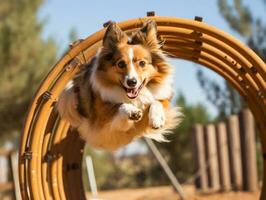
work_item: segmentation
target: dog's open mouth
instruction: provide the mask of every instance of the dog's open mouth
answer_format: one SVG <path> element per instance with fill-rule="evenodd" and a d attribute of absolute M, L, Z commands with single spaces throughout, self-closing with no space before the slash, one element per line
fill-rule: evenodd
<path fill-rule="evenodd" d="M 121 81 L 120 82 L 122 86 L 126 92 L 128 98 L 133 99 L 135 99 L 138 95 L 144 84 L 145 81 L 145 79 L 139 87 L 131 88 L 127 88 L 127 87 L 123 85 Z"/>

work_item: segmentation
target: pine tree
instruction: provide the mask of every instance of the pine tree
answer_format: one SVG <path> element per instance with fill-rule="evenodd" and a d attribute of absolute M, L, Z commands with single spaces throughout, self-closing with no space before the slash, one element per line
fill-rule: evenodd
<path fill-rule="evenodd" d="M 210 78 L 200 69 L 198 69 L 197 74 L 197 78 L 201 87 L 205 93 L 206 96 L 208 101 L 217 109 L 218 113 L 217 119 L 221 120 L 223 119 L 227 116 L 231 114 L 235 114 L 239 112 L 245 105 L 245 103 L 239 94 L 229 83 L 224 80 L 222 84 Z"/>
<path fill-rule="evenodd" d="M 42 0 L 0 0 L 0 7 L 0 81 L 0 134 L 6 136 L 17 136 L 21 129 L 24 117 L 36 87 L 52 65 L 54 64 L 56 56 L 56 47 L 55 43 L 52 39 L 44 40 L 41 35 L 42 34 L 43 22 L 38 21 L 37 14 L 38 11 L 43 2 Z"/>
<path fill-rule="evenodd" d="M 264 22 L 259 18 L 254 15 L 257 10 L 251 10 L 249 7 L 245 6 L 242 0 L 233 0 L 233 5 L 230 5 L 227 0 L 218 0 L 218 5 L 220 12 L 231 28 L 241 35 L 246 40 L 248 45 L 266 62 L 266 25 L 264 20 Z M 262 0 L 262 3 L 266 10 L 266 0 Z"/>
<path fill-rule="evenodd" d="M 251 48 L 266 62 L 266 24 L 260 18 L 254 17 L 255 9 L 253 10 L 244 4 L 242 0 L 233 0 L 229 2 L 226 0 L 218 0 L 218 5 L 220 12 L 222 16 L 226 21 L 232 29 L 242 36 L 247 45 Z M 214 80 L 212 80 L 204 74 L 202 70 L 198 70 L 197 77 L 201 86 L 206 94 L 207 98 L 217 109 L 219 113 L 219 119 L 223 118 L 227 115 L 236 113 L 240 111 L 245 105 L 242 99 L 236 90 L 231 87 L 225 80 L 223 84 L 220 84 Z M 266 1 L 262 0 L 263 4 L 266 9 Z"/>

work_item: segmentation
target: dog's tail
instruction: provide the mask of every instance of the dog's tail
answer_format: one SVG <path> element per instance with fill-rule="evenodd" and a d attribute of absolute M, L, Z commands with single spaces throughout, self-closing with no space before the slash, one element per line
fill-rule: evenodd
<path fill-rule="evenodd" d="M 164 127 L 159 129 L 153 129 L 148 131 L 148 134 L 145 134 L 144 136 L 155 140 L 159 142 L 169 142 L 169 140 L 165 137 L 168 135 L 172 133 L 173 133 L 173 129 L 174 129 L 180 124 L 183 119 L 184 115 L 182 114 L 181 109 L 180 107 L 170 107 L 165 109 L 165 115 L 166 119 Z"/>
<path fill-rule="evenodd" d="M 76 127 L 77 127 L 81 124 L 82 118 L 77 109 L 78 103 L 77 97 L 74 91 L 73 81 L 72 83 L 72 81 L 68 83 L 66 87 L 63 91 L 59 97 L 59 99 L 56 106 L 57 109 L 61 118 L 69 122 L 71 126 Z"/>

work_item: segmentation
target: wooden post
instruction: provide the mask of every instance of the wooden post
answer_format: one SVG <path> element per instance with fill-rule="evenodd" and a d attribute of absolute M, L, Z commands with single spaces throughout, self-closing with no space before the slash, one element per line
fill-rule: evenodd
<path fill-rule="evenodd" d="M 230 166 L 230 170 L 232 186 L 234 190 L 241 190 L 242 188 L 242 172 L 241 153 L 240 138 L 238 117 L 235 115 L 231 115 L 233 116 L 229 116 L 226 122 L 227 127 L 227 131 L 229 144 L 229 152 Z"/>
<path fill-rule="evenodd" d="M 205 127 L 206 145 L 207 149 L 206 147 L 207 158 L 208 170 L 207 169 L 208 175 L 209 185 L 211 190 L 215 191 L 220 189 L 219 178 L 218 159 L 217 151 L 217 147 L 215 131 L 215 126 L 211 124 Z"/>
<path fill-rule="evenodd" d="M 243 189 L 247 191 L 257 191 L 258 189 L 257 165 L 256 160 L 256 156 L 255 135 L 255 130 L 254 121 L 253 117 L 251 113 L 248 109 L 245 109 L 240 113 L 239 118 L 240 125 L 241 141 L 242 154 L 243 176 Z"/>
<path fill-rule="evenodd" d="M 218 152 L 219 170 L 219 174 L 221 189 L 221 191 L 229 191 L 231 188 L 230 168 L 229 161 L 228 141 L 227 139 L 226 126 L 224 122 L 221 122 L 216 125 L 216 130 L 217 148 Z"/>
<path fill-rule="evenodd" d="M 203 125 L 197 124 L 194 127 L 193 134 L 193 138 L 194 156 L 196 163 L 196 173 L 198 176 L 195 181 L 196 187 L 198 189 L 199 189 L 204 192 L 205 191 L 208 189 L 208 185 L 207 168 L 205 152 L 204 135 Z"/>

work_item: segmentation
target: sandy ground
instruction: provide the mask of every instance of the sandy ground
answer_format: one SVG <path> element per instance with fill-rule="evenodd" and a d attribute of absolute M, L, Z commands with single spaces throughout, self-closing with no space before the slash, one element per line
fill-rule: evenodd
<path fill-rule="evenodd" d="M 172 187 L 168 186 L 162 187 L 157 187 L 137 189 L 126 189 L 107 191 L 100 191 L 97 200 L 153 200 L 179 200 L 178 194 L 173 191 Z M 222 193 L 202 194 L 196 193 L 193 186 L 185 186 L 183 188 L 189 200 L 255 200 L 259 199 L 259 191 L 254 193 L 244 192 L 234 192 Z M 88 197 L 87 199 L 91 200 L 93 199 L 90 193 L 88 193 Z"/>

